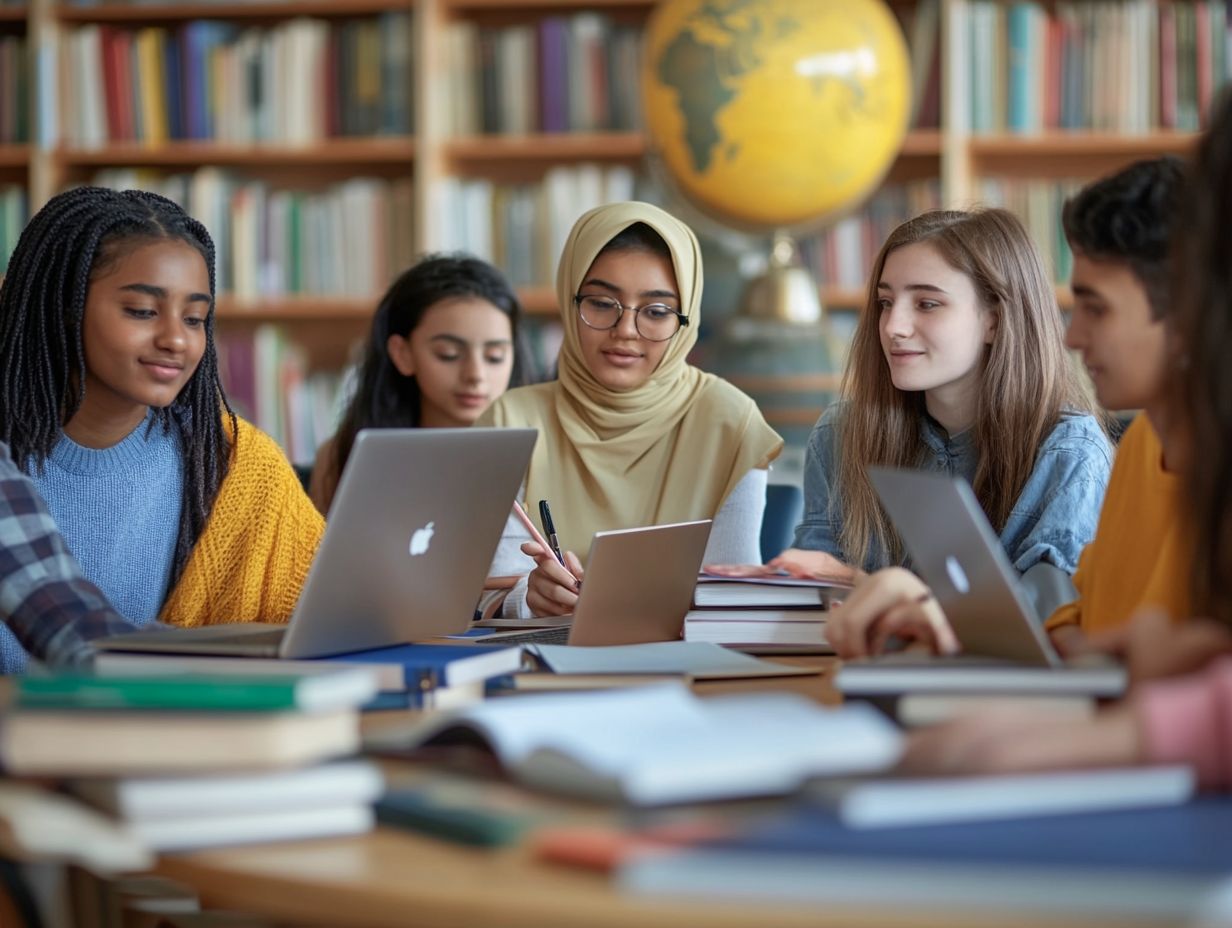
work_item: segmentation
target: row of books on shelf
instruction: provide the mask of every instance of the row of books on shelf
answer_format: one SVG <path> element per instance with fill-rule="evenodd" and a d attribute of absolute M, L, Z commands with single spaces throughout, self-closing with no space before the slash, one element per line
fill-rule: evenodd
<path fill-rule="evenodd" d="M 547 16 L 537 23 L 488 28 L 463 19 L 449 25 L 445 37 L 449 72 L 446 84 L 450 130 L 453 134 L 554 132 L 637 129 L 642 124 L 637 76 L 640 72 L 641 38 L 638 27 L 614 22 L 601 13 L 583 12 L 568 16 Z"/>
<path fill-rule="evenodd" d="M 24 186 L 12 185 L 0 185 L 0 276 L 6 271 L 9 258 L 26 223 L 28 212 L 27 194 Z"/>
<path fill-rule="evenodd" d="M 341 371 L 314 370 L 302 346 L 291 338 L 284 327 L 266 324 L 247 331 L 219 330 L 216 339 L 219 356 L 220 375 L 230 403 L 237 412 L 267 433 L 280 445 L 294 465 L 311 466 L 318 446 L 335 433 L 347 392 L 344 383 L 349 375 Z"/>
<path fill-rule="evenodd" d="M 1223 0 L 1129 0 L 1119 3 L 1058 2 L 1054 5 L 1031 2 L 1004 3 L 993 0 L 977 0 L 970 5 L 967 27 L 969 124 L 974 132 L 1036 133 L 1048 129 L 1078 129 L 1141 134 L 1156 130 L 1196 131 L 1216 91 L 1229 77 L 1227 9 Z"/>
<path fill-rule="evenodd" d="M 981 180 L 978 186 L 980 198 L 985 205 L 1003 207 L 1014 213 L 1023 221 L 1057 283 L 1067 283 L 1071 275 L 1072 255 L 1065 237 L 1061 219 L 1064 202 L 1088 181 L 1079 179 L 1061 180 L 1029 180 L 998 178 Z"/>
<path fill-rule="evenodd" d="M 940 185 L 935 179 L 885 186 L 857 213 L 842 219 L 821 233 L 804 238 L 798 243 L 801 259 L 806 267 L 823 286 L 846 290 L 862 290 L 866 285 L 873 262 L 889 234 L 901 223 L 927 210 L 942 207 Z M 976 205 L 1005 207 L 1022 220 L 1039 249 L 1054 280 L 1061 284 L 1068 281 L 1073 261 L 1061 224 L 1062 205 L 1087 181 L 1075 179 L 982 178 L 977 183 Z"/>
<path fill-rule="evenodd" d="M 61 106 L 64 137 L 74 147 L 95 148 L 118 142 L 164 143 L 170 140 L 207 140 L 237 144 L 263 142 L 308 145 L 332 137 L 407 136 L 412 130 L 411 22 L 409 13 L 389 12 L 376 16 L 331 22 L 300 17 L 272 27 L 240 27 L 223 21 L 199 20 L 171 29 L 158 26 L 128 29 L 93 24 L 70 31 L 63 37 Z"/>
<path fill-rule="evenodd" d="M 942 204 L 941 185 L 937 178 L 901 184 L 890 184 L 882 187 L 857 213 L 843 218 L 819 234 L 809 236 L 799 241 L 799 250 L 803 263 L 816 279 L 828 287 L 858 290 L 865 286 L 874 258 L 892 230 L 906 220 L 927 210 L 939 208 Z"/>
<path fill-rule="evenodd" d="M 572 225 L 583 212 L 601 204 L 651 196 L 631 167 L 582 164 L 550 168 L 539 183 L 502 184 L 486 179 L 451 177 L 443 179 L 435 192 L 434 215 L 439 218 L 436 233 L 443 249 L 468 251 L 500 267 L 516 286 L 535 286 L 555 279 L 555 267 Z"/>
<path fill-rule="evenodd" d="M 115 169 L 99 172 L 92 182 L 117 189 L 138 188 L 152 190 L 173 199 L 206 225 L 215 242 L 218 267 L 218 290 L 243 301 L 297 294 L 324 296 L 369 296 L 381 293 L 392 278 L 411 263 L 415 253 L 412 239 L 413 183 L 409 178 L 393 180 L 357 177 L 315 191 L 284 189 L 264 181 L 246 179 L 223 170 L 206 167 L 187 174 L 164 176 L 148 170 Z"/>
<path fill-rule="evenodd" d="M 941 99 L 941 81 L 940 24 L 941 0 L 919 0 L 913 5 L 891 5 L 892 12 L 898 19 L 908 43 L 913 91 L 912 125 L 919 129 L 936 129 L 940 127 Z"/>
<path fill-rule="evenodd" d="M 333 435 L 353 389 L 355 367 L 332 371 L 316 368 L 302 346 L 287 327 L 273 324 L 236 328 L 223 324 L 216 334 L 222 383 L 233 409 L 271 436 L 282 447 L 293 464 L 311 466 L 319 445 Z M 553 377 L 564 330 L 552 321 L 521 326 L 518 336 L 519 364 L 524 384 L 538 382 Z"/>
<path fill-rule="evenodd" d="M 26 142 L 30 137 L 29 112 L 29 65 L 26 40 L 22 35 L 0 35 L 0 144 L 12 144 Z"/>

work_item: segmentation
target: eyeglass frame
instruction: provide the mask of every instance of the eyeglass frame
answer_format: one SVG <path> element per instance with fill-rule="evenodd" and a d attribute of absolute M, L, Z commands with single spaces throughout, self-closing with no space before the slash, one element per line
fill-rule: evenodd
<path fill-rule="evenodd" d="M 578 311 L 580 320 L 588 327 L 596 331 L 609 331 L 618 327 L 625 311 L 633 311 L 635 329 L 640 337 L 656 342 L 668 342 L 685 327 L 690 325 L 689 317 L 681 311 L 661 302 L 652 302 L 637 306 L 626 306 L 614 297 L 598 294 L 574 294 L 573 301 Z M 643 309 L 658 306 L 670 311 L 678 320 L 678 328 L 665 338 L 654 339 L 642 333 L 637 323 Z M 620 310 L 613 325 L 603 327 L 596 327 L 586 319 L 581 307 L 584 299 L 611 300 Z"/>

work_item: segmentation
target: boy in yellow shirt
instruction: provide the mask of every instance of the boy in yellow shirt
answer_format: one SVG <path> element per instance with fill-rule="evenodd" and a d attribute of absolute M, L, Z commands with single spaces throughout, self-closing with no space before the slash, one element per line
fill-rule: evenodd
<path fill-rule="evenodd" d="M 1075 259 L 1070 283 L 1075 301 L 1066 335 L 1067 347 L 1081 353 L 1101 405 L 1110 410 L 1142 410 L 1125 432 L 1117 452 L 1094 540 L 1083 550 L 1074 579 L 1079 598 L 1056 611 L 1046 625 L 1062 651 L 1079 647 L 1085 635 L 1123 627 L 1141 606 L 1157 606 L 1174 619 L 1188 616 L 1190 550 L 1179 528 L 1179 488 L 1176 473 L 1176 437 L 1168 428 L 1165 376 L 1167 353 L 1165 322 L 1169 301 L 1169 248 L 1183 184 L 1183 163 L 1167 156 L 1138 163 L 1087 186 L 1065 204 L 1062 220 Z M 959 646 L 935 599 L 920 600 L 928 592 L 922 581 L 904 569 L 894 568 L 865 577 L 827 624 L 827 639 L 842 658 L 864 657 L 890 636 L 924 641 L 937 651 L 954 651 Z"/>
<path fill-rule="evenodd" d="M 1066 339 L 1068 347 L 1081 353 L 1101 404 L 1109 410 L 1141 410 L 1121 439 L 1094 540 L 1084 549 L 1074 581 L 1079 595 L 1075 601 L 1058 609 L 1046 624 L 1059 645 L 1074 645 L 1073 629 L 1089 634 L 1123 627 L 1141 606 L 1156 606 L 1175 619 L 1190 615 L 1188 574 L 1192 551 L 1179 526 L 1180 496 L 1175 428 L 1170 430 L 1164 376 L 1167 363 L 1165 320 L 1169 302 L 1169 247 L 1182 180 L 1182 163 L 1175 158 L 1141 162 L 1087 187 L 1066 203 L 1062 219 L 1075 259 L 1070 283 L 1075 299 Z"/>

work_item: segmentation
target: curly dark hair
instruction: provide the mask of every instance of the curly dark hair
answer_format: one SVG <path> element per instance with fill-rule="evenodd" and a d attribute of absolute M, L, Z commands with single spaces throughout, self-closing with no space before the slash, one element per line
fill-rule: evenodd
<path fill-rule="evenodd" d="M 1184 161 L 1172 155 L 1136 162 L 1116 173 L 1087 185 L 1065 203 L 1062 215 L 1064 232 L 1072 249 L 1098 260 L 1111 260 L 1126 263 L 1146 290 L 1153 319 L 1159 319 L 1168 313 L 1170 304 L 1170 247 L 1176 228 L 1184 181 Z"/>
<path fill-rule="evenodd" d="M 489 302 L 509 317 L 515 346 L 520 306 L 516 294 L 503 274 L 487 262 L 466 254 L 431 254 L 424 257 L 395 280 L 381 299 L 375 313 L 356 387 L 336 433 L 333 454 L 334 473 L 341 474 L 359 431 L 365 428 L 418 427 L 421 420 L 421 393 L 417 380 L 398 371 L 388 354 L 387 343 L 392 334 L 408 336 L 419 324 L 427 310 L 443 299 L 458 297 L 476 297 Z M 515 351 L 510 386 L 521 384 L 520 352 Z"/>
<path fill-rule="evenodd" d="M 0 293 L 0 440 L 9 444 L 13 458 L 22 468 L 41 470 L 67 423 L 79 409 L 87 387 L 82 325 L 90 281 L 142 244 L 170 240 L 184 242 L 201 254 L 208 270 L 211 301 L 205 324 L 206 347 L 197 369 L 170 406 L 156 410 L 152 422 L 177 437 L 184 468 L 184 491 L 170 583 L 177 582 L 205 526 L 228 468 L 232 444 L 224 428 L 224 414 L 236 422 L 219 381 L 214 335 L 215 256 L 213 242 L 204 226 L 171 200 L 150 192 L 83 186 L 56 195 L 31 218 L 14 249 Z"/>

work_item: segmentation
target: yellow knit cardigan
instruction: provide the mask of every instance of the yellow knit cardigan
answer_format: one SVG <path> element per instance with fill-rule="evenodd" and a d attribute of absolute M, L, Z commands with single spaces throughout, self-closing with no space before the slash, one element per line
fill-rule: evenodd
<path fill-rule="evenodd" d="M 246 622 L 286 622 L 291 615 L 324 530 L 324 521 L 307 496 L 281 449 L 268 436 L 244 420 L 239 420 L 228 473 L 222 484 L 210 516 L 179 581 L 164 604 L 159 620 L 180 627 Z"/>

